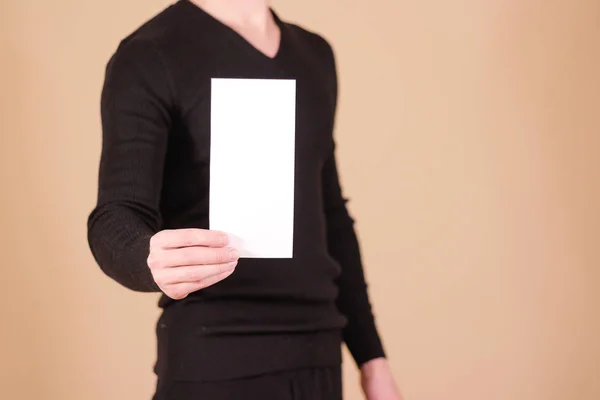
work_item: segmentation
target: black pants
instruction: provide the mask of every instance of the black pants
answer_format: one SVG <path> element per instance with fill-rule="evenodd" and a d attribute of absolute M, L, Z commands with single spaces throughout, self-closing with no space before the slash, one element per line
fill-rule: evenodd
<path fill-rule="evenodd" d="M 154 400 L 342 400 L 342 383 L 340 366 L 329 368 L 319 368 L 303 369 L 277 373 L 248 378 L 213 382 L 159 381 Z"/>

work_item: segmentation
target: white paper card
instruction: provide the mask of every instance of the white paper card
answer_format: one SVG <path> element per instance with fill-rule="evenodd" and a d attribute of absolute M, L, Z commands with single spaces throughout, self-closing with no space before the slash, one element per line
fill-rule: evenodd
<path fill-rule="evenodd" d="M 239 251 L 241 258 L 292 258 L 293 248 L 296 92 L 296 80 L 255 79 L 229 79 L 213 78 L 211 84 L 211 126 L 209 218 L 211 229 L 229 233 L 232 246 Z"/>

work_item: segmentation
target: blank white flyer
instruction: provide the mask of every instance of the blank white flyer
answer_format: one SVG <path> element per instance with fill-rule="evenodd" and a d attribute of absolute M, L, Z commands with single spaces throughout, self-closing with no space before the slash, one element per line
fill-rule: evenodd
<path fill-rule="evenodd" d="M 210 229 L 224 231 L 230 235 L 231 245 L 239 251 L 241 258 L 293 258 L 294 196 L 296 101 L 296 81 L 273 79 L 235 79 L 213 78 L 211 82 L 211 127 L 209 217 Z"/>

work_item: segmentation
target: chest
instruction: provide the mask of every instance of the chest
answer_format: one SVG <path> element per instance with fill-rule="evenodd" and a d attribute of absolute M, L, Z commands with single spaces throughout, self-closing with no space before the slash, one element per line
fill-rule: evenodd
<path fill-rule="evenodd" d="M 177 142 L 176 146 L 185 148 L 191 162 L 208 163 L 210 155 L 211 110 L 211 78 L 276 79 L 294 79 L 296 83 L 296 155 L 299 160 L 322 160 L 330 147 L 334 123 L 335 103 L 328 71 L 325 66 L 318 62 L 309 54 L 298 52 L 282 60 L 257 59 L 234 53 L 220 53 L 215 51 L 208 60 L 197 59 L 193 62 L 185 64 L 182 76 L 189 76 L 185 83 L 179 81 L 178 113 L 176 135 L 172 139 Z"/>

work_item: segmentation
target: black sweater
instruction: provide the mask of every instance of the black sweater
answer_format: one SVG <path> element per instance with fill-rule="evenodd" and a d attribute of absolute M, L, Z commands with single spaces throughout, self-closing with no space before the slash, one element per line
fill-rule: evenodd
<path fill-rule="evenodd" d="M 101 102 L 103 136 L 97 205 L 88 219 L 88 238 L 94 258 L 108 276 L 134 291 L 159 292 L 146 263 L 150 237 L 161 229 L 208 228 L 208 202 L 210 154 L 210 78 L 296 79 L 297 101 L 294 233 L 294 253 L 292 259 L 241 259 L 233 275 L 215 285 L 195 293 L 178 302 L 162 295 L 159 305 L 165 309 L 157 325 L 158 345 L 158 376 L 188 379 L 221 379 L 296 367 L 337 364 L 340 360 L 340 333 L 358 365 L 384 354 L 371 311 L 355 231 L 341 191 L 335 164 L 333 130 L 337 96 L 336 69 L 332 49 L 322 37 L 274 17 L 281 30 L 281 46 L 275 58 L 266 57 L 235 32 L 187 0 L 179 0 L 123 40 L 107 66 Z"/>

